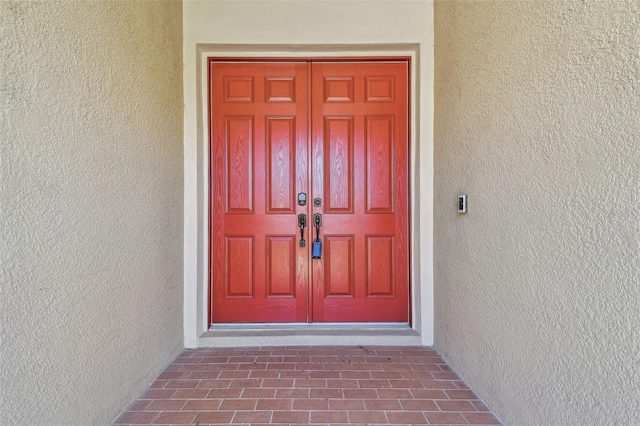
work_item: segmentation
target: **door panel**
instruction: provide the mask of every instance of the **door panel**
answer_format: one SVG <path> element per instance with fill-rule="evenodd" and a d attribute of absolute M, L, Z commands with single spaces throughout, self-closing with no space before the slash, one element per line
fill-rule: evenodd
<path fill-rule="evenodd" d="M 324 259 L 312 260 L 313 300 L 313 321 L 343 321 L 366 322 L 383 321 L 408 322 L 408 210 L 407 63 L 325 63 L 312 63 L 312 175 L 313 197 L 322 197 L 325 207 L 314 208 L 314 213 L 323 213 L 322 238 L 327 248 Z"/>
<path fill-rule="evenodd" d="M 407 62 L 238 62 L 212 61 L 210 70 L 211 140 L 211 215 L 210 220 L 211 322 L 371 322 L 376 321 L 407 322 L 409 301 L 408 209 Z M 322 259 L 311 259 L 311 246 L 316 233 L 312 223 L 315 212 L 323 216 L 320 234 L 323 246 Z M 304 232 L 306 247 L 299 246 L 298 214 L 307 214 L 308 225 Z M 297 193 L 307 193 L 307 206 L 297 205 Z M 319 206 L 313 204 L 315 198 L 322 200 Z"/>
<path fill-rule="evenodd" d="M 307 63 L 233 63 L 213 62 L 210 69 L 211 93 L 211 234 L 212 322 L 307 322 L 308 302 L 308 250 L 297 247 L 298 237 L 297 216 L 299 208 L 296 203 L 296 193 L 307 191 L 308 181 Z"/>
<path fill-rule="evenodd" d="M 226 116 L 224 140 L 227 165 L 226 213 L 253 213 L 253 167 L 254 145 L 253 137 L 254 131 L 254 116 Z"/>
<path fill-rule="evenodd" d="M 268 195 L 267 206 L 267 213 L 295 213 L 295 185 L 296 169 L 295 158 L 296 146 L 295 117 L 266 117 L 266 124 L 266 180 L 266 190 Z"/>
<path fill-rule="evenodd" d="M 324 175 L 325 187 L 324 198 L 327 204 L 323 211 L 327 213 L 343 212 L 353 213 L 353 188 L 354 184 L 353 167 L 354 136 L 353 131 L 353 117 L 347 116 L 323 117 L 322 147 L 323 147 L 322 157 L 332 160 L 324 162 L 324 170 L 315 170 L 314 179 L 321 179 Z"/>

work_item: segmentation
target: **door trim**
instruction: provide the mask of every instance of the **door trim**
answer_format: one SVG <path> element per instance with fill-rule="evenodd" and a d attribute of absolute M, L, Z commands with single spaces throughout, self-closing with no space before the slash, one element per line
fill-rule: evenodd
<path fill-rule="evenodd" d="M 192 268 L 196 271 L 191 274 L 185 273 L 185 347 L 228 346 L 233 340 L 215 338 L 215 331 L 209 331 L 208 295 L 209 229 L 208 219 L 209 199 L 209 109 L 207 92 L 208 82 L 208 58 L 248 60 L 262 59 L 290 61 L 303 60 L 308 58 L 328 60 L 350 60 L 380 58 L 395 59 L 410 59 L 410 74 L 409 133 L 411 143 L 409 153 L 410 204 L 409 213 L 411 230 L 410 241 L 410 314 L 412 335 L 399 339 L 393 339 L 383 333 L 378 336 L 365 335 L 361 327 L 352 327 L 351 334 L 343 344 L 399 344 L 416 345 L 433 343 L 433 272 L 430 257 L 432 249 L 432 228 L 421 226 L 420 215 L 432 213 L 422 211 L 421 206 L 432 206 L 429 202 L 420 201 L 420 180 L 430 179 L 427 194 L 432 193 L 432 162 L 422 168 L 419 154 L 420 124 L 419 105 L 425 102 L 419 100 L 420 80 L 429 81 L 429 76 L 420 73 L 419 44 L 348 45 L 328 46 L 324 45 L 270 45 L 266 46 L 201 44 L 196 49 L 196 94 L 195 111 L 188 111 L 190 105 L 186 106 L 185 117 L 191 116 L 196 121 L 194 131 L 185 130 L 185 147 L 189 144 L 195 145 L 197 170 L 185 170 L 185 184 L 197 181 L 196 197 L 185 197 L 185 213 L 193 206 L 195 214 L 185 218 L 185 232 L 193 228 L 197 237 L 195 244 L 185 237 L 185 269 Z M 302 335 L 291 335 L 269 340 L 276 344 L 322 344 L 323 340 Z M 238 334 L 237 345 L 252 346 L 264 344 L 264 337 L 244 338 Z M 432 134 L 428 132 L 422 136 L 428 146 L 433 146 Z M 432 120 L 425 119 L 423 125 L 429 130 Z M 421 222 L 431 226 L 432 218 L 428 217 Z M 189 134 L 195 135 L 195 144 L 187 139 Z M 196 278 L 189 281 L 188 274 Z M 185 118 L 185 127 L 190 124 Z M 431 153 L 426 156 L 431 161 Z"/>

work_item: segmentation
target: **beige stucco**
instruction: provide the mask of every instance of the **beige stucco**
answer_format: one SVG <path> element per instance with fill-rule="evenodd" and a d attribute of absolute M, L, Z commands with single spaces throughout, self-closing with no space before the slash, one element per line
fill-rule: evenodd
<path fill-rule="evenodd" d="M 435 346 L 506 424 L 531 425 L 640 424 L 640 5 L 635 1 L 549 1 L 436 1 L 435 10 Z M 469 212 L 465 215 L 456 214 L 456 194 L 469 194 Z"/>
<path fill-rule="evenodd" d="M 433 145 L 433 9 L 430 1 L 228 1 L 184 2 L 184 22 L 185 168 L 184 229 L 185 237 L 184 278 L 185 346 L 190 347 L 219 345 L 312 344 L 433 344 L 432 253 Z M 207 334 L 208 248 L 208 176 L 207 81 L 206 58 L 212 56 L 225 57 L 286 57 L 391 56 L 412 56 L 411 156 L 412 239 L 411 254 L 413 334 L 362 332 L 353 329 L 347 335 L 336 329 L 324 334 L 305 334 L 303 330 L 285 331 L 281 334 L 257 332 L 247 337 L 217 337 Z"/>
<path fill-rule="evenodd" d="M 0 2 L 0 425 L 74 425 L 107 424 L 182 350 L 182 168 L 182 6 L 180 2 Z"/>

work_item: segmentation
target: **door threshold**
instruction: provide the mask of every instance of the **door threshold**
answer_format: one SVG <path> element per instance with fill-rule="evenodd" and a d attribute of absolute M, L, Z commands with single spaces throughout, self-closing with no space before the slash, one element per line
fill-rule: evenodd
<path fill-rule="evenodd" d="M 387 346 L 422 346 L 422 339 L 418 332 L 405 323 L 316 323 L 312 324 L 302 323 L 254 323 L 250 324 L 212 324 L 211 328 L 200 336 L 198 347 L 240 347 L 273 346 L 341 346 L 364 345 Z"/>

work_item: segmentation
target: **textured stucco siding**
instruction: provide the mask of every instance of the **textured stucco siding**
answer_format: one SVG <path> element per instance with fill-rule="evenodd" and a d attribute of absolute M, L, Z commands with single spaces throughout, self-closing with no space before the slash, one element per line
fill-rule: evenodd
<path fill-rule="evenodd" d="M 182 149 L 182 7 L 180 2 L 81 1 L 45 2 L 0 1 L 0 425 L 84 425 L 109 423 L 182 349 L 182 195 L 183 158 Z"/>
<path fill-rule="evenodd" d="M 507 425 L 640 425 L 640 3 L 636 1 L 551 1 L 439 1 L 435 2 L 435 237 L 434 242 L 435 346 Z M 469 194 L 469 212 L 465 215 L 456 214 L 456 194 Z"/>

